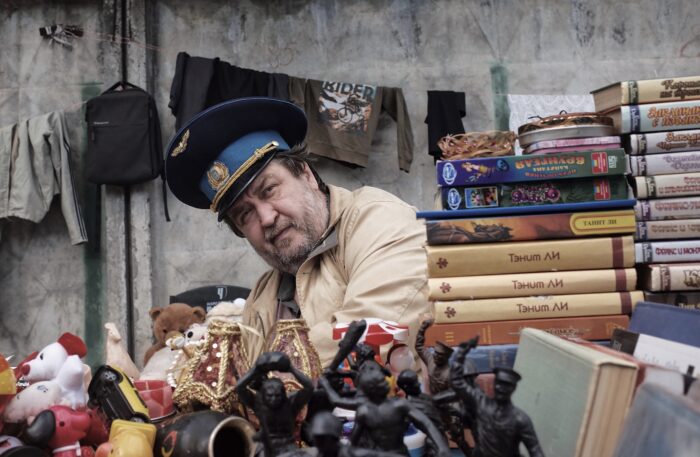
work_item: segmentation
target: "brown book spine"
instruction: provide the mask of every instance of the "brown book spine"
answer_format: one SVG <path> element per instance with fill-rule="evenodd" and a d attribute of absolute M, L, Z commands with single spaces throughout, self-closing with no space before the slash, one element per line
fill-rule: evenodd
<path fill-rule="evenodd" d="M 529 327 L 543 330 L 556 335 L 563 336 L 577 337 L 588 340 L 601 340 L 610 339 L 615 328 L 627 328 L 629 317 L 625 315 L 611 316 L 577 317 L 567 318 L 520 320 L 489 322 L 434 324 L 426 331 L 426 345 L 433 346 L 438 340 L 448 345 L 456 345 L 473 337 L 478 334 L 480 338 L 479 343 L 485 345 L 518 343 L 522 329 Z"/>
<path fill-rule="evenodd" d="M 635 261 L 633 236 L 542 241 L 496 243 L 447 246 L 426 246 L 428 261 L 428 277 L 433 278 L 533 272 L 621 268 L 631 268 Z"/>
<path fill-rule="evenodd" d="M 642 291 L 632 291 L 630 292 L 619 292 L 588 294 L 562 295 L 546 295 L 526 297 L 500 298 L 473 300 L 436 301 L 434 305 L 434 315 L 436 323 L 464 322 L 476 322 L 541 318 L 541 319 L 552 318 L 628 314 L 632 312 L 633 305 L 644 299 Z"/>
<path fill-rule="evenodd" d="M 429 278 L 429 300 L 447 300 L 518 297 L 537 295 L 562 295 L 628 291 L 635 289 L 637 279 L 636 270 L 633 268 L 622 269 L 579 270 L 573 271 L 543 272 L 443 278 Z"/>
<path fill-rule="evenodd" d="M 635 220 L 634 210 L 624 210 L 523 215 L 426 221 L 427 240 L 429 245 L 446 245 L 538 240 L 569 238 L 596 235 L 623 235 L 633 233 Z"/>

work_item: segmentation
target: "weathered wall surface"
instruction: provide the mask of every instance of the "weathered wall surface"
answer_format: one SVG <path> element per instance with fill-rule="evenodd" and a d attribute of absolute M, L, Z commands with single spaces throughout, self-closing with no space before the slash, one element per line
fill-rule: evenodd
<path fill-rule="evenodd" d="M 430 208 L 435 187 L 432 158 L 427 155 L 426 91 L 433 89 L 465 91 L 467 103 L 466 130 L 487 130 L 507 125 L 505 94 L 581 94 L 617 80 L 697 74 L 700 61 L 700 8 L 695 0 L 655 1 L 561 1 L 547 0 L 499 1 L 337 0 L 147 1 L 129 0 L 129 80 L 149 89 L 157 98 L 165 142 L 173 134 L 174 120 L 167 107 L 177 52 L 220 59 L 242 67 L 317 79 L 402 87 L 409 108 L 416 146 L 410 174 L 398 171 L 395 124 L 386 116 L 373 142 L 369 168 L 352 169 L 321 159 L 317 168 L 328 182 L 352 188 L 368 184 L 387 189 L 420 208 Z M 22 355 L 55 339 L 61 331 L 70 330 L 86 336 L 99 350 L 102 321 L 115 320 L 125 334 L 133 318 L 133 340 L 139 360 L 148 344 L 149 326 L 148 307 L 166 304 L 169 295 L 206 284 L 231 284 L 250 287 L 265 267 L 245 242 L 218 225 L 211 213 L 186 207 L 170 196 L 171 224 L 164 221 L 157 182 L 132 189 L 131 203 L 133 310 L 127 314 L 123 197 L 121 189 L 104 189 L 100 214 L 95 210 L 93 189 L 79 178 L 80 192 L 87 203 L 83 211 L 97 223 L 101 237 L 98 247 L 72 247 L 57 204 L 42 223 L 5 222 L 0 247 L 0 351 Z M 0 1 L 0 122 L 5 126 L 26 117 L 60 109 L 68 113 L 75 168 L 81 170 L 85 130 L 79 103 L 119 79 L 119 46 L 110 42 L 114 19 L 113 1 Z M 72 50 L 44 42 L 36 29 L 55 23 L 83 25 L 86 35 L 74 41 Z"/>

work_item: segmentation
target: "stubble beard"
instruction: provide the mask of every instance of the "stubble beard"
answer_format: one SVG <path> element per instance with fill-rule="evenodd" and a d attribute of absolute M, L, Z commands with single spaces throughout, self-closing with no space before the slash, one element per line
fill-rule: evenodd
<path fill-rule="evenodd" d="M 303 220 L 297 221 L 286 218 L 280 218 L 275 226 L 266 230 L 265 237 L 268 242 L 285 229 L 290 227 L 297 231 L 302 236 L 302 240 L 297 246 L 290 249 L 291 239 L 285 239 L 278 241 L 276 246 L 272 249 L 265 247 L 255 248 L 256 252 L 273 268 L 295 275 L 300 266 L 307 258 L 309 254 L 317 245 L 323 232 L 328 224 L 329 213 L 327 199 L 324 195 L 317 191 L 305 194 L 304 203 Z"/>

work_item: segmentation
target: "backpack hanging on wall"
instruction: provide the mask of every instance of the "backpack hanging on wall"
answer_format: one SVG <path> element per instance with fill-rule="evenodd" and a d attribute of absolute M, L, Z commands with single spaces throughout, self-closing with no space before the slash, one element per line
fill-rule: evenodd
<path fill-rule="evenodd" d="M 149 181 L 160 176 L 162 181 L 166 220 L 170 220 L 168 216 L 163 153 L 159 120 L 158 114 L 154 100 L 148 92 L 128 82 L 118 82 L 100 95 L 89 100 L 87 104 L 85 117 L 88 128 L 88 145 L 86 161 L 87 180 L 96 184 L 102 184 L 128 186 Z"/>

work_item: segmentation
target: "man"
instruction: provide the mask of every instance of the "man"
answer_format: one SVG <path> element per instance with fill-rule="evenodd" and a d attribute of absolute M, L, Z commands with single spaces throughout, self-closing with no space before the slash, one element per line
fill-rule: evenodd
<path fill-rule="evenodd" d="M 478 387 L 470 384 L 464 375 L 464 366 L 466 355 L 478 343 L 478 337 L 460 344 L 455 355 L 455 359 L 450 373 L 452 388 L 464 403 L 474 421 L 472 429 L 476 444 L 472 455 L 476 457 L 520 457 L 519 449 L 520 443 L 524 444 L 530 457 L 543 457 L 544 454 L 540 445 L 531 420 L 527 414 L 512 403 L 511 397 L 520 378 L 520 374 L 509 368 L 494 368 L 495 378 L 494 390 L 495 398 L 490 398 Z"/>
<path fill-rule="evenodd" d="M 309 335 L 325 367 L 338 348 L 331 338 L 333 325 L 369 317 L 376 317 L 408 324 L 415 335 L 419 313 L 427 311 L 427 289 L 424 227 L 415 217 L 414 209 L 389 193 L 368 186 L 352 191 L 324 183 L 305 159 L 303 143 L 307 125 L 303 110 L 288 102 L 266 98 L 249 98 L 229 101 L 208 109 L 189 121 L 172 140 L 167 152 L 166 171 L 169 185 L 175 196 L 188 205 L 211 209 L 239 235 L 245 237 L 254 249 L 273 268 L 259 279 L 248 298 L 243 323 L 258 329 L 264 337 L 249 341 L 248 348 L 253 358 L 263 350 L 265 340 L 270 340 L 277 320 L 300 317 L 305 319 L 310 329 Z"/>

